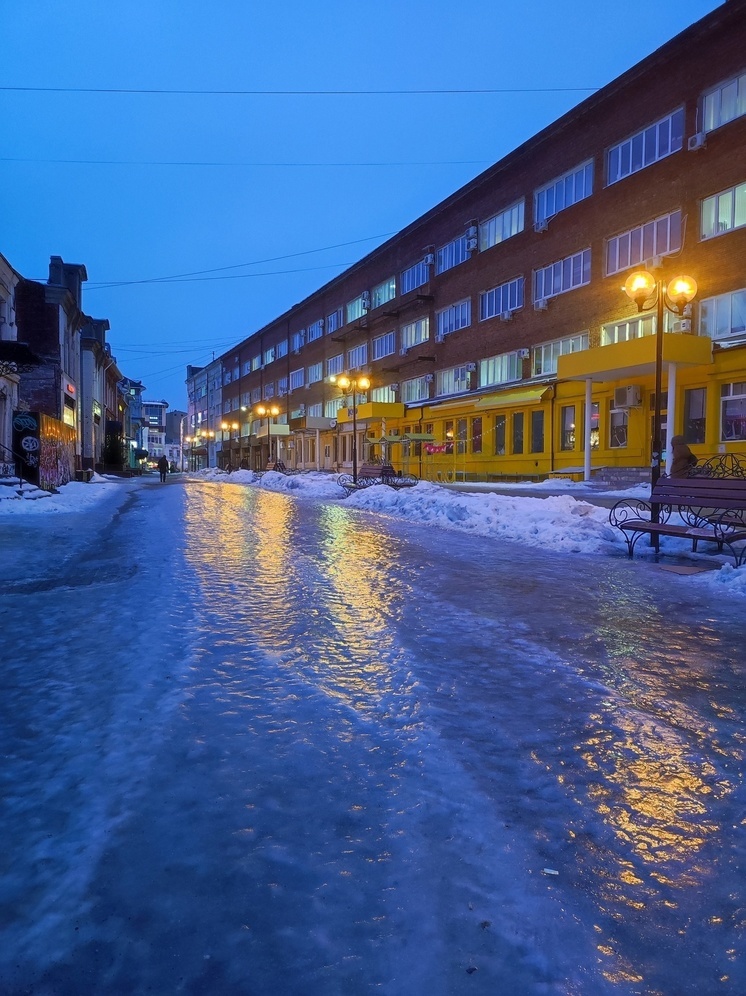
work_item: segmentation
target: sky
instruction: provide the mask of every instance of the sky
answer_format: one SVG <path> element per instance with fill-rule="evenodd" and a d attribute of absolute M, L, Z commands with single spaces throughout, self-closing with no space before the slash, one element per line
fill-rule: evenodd
<path fill-rule="evenodd" d="M 443 0 L 380 0 L 254 3 L 243 0 L 219 0 L 208 9 L 192 0 L 134 0 L 118 5 L 91 0 L 26 0 L 20 5 L 1 0 L 3 57 L 0 61 L 0 251 L 25 278 L 47 280 L 50 255 L 87 266 L 83 305 L 88 316 L 111 321 L 109 341 L 122 374 L 145 383 L 145 397 L 186 410 L 186 365 L 203 365 L 303 299 L 592 93 L 719 5 L 715 0 L 629 0 L 623 7 L 594 0 L 448 3 Z"/>
<path fill-rule="evenodd" d="M 609 524 L 609 508 L 588 501 L 588 487 L 581 482 L 563 481 L 560 488 L 567 493 L 557 494 L 558 481 L 501 485 L 500 494 L 488 488 L 465 492 L 422 481 L 412 488 L 401 490 L 378 484 L 346 497 L 332 474 L 311 472 L 292 475 L 270 472 L 258 475 L 251 471 L 235 471 L 230 475 L 214 467 L 188 475 L 188 479 L 215 482 L 226 487 L 259 487 L 288 494 L 299 500 L 343 502 L 348 506 L 446 530 L 457 530 L 494 540 L 517 541 L 528 547 L 569 555 L 626 556 L 626 547 L 622 532 Z M 8 516 L 35 516 L 53 523 L 59 514 L 84 512 L 93 505 L 111 497 L 113 489 L 123 490 L 122 479 L 95 475 L 91 483 L 69 482 L 54 495 L 24 484 L 25 498 L 16 500 L 11 488 L 0 488 L 0 521 L 8 521 Z M 660 537 L 662 554 L 685 559 L 696 570 L 686 578 L 695 591 L 700 584 L 731 596 L 746 598 L 746 565 L 734 569 L 730 555 L 715 557 L 706 552 L 693 555 L 690 542 L 672 537 Z M 645 484 L 623 491 L 604 491 L 603 496 L 631 500 L 649 498 L 650 488 Z M 639 560 L 645 555 L 642 542 L 635 553 Z M 511 492 L 532 492 L 536 497 Z"/>

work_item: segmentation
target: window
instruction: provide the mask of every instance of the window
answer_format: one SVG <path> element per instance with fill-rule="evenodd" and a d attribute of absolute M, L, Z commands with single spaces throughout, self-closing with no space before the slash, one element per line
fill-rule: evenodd
<path fill-rule="evenodd" d="M 701 388 L 684 390 L 684 436 L 687 443 L 704 443 L 706 430 L 706 388 Z"/>
<path fill-rule="evenodd" d="M 429 265 L 423 260 L 402 272 L 400 284 L 402 294 L 405 294 L 419 287 L 428 282 L 429 278 Z"/>
<path fill-rule="evenodd" d="M 277 343 L 277 350 L 276 354 L 277 358 L 285 357 L 288 353 L 288 341 L 285 339 Z"/>
<path fill-rule="evenodd" d="M 278 378 L 277 385 L 277 389 L 278 395 L 283 396 L 287 394 L 288 388 L 288 378 L 285 376 Z"/>
<path fill-rule="evenodd" d="M 521 412 L 515 412 L 512 417 L 512 449 L 514 454 L 522 454 L 524 447 L 524 414 Z"/>
<path fill-rule="evenodd" d="M 607 161 L 607 183 L 612 184 L 634 173 L 671 154 L 681 150 L 683 144 L 684 110 L 680 108 L 665 117 L 620 143 L 609 149 Z"/>
<path fill-rule="evenodd" d="M 481 252 L 523 231 L 524 227 L 524 210 L 525 200 L 521 199 L 520 201 L 479 225 L 479 245 Z"/>
<path fill-rule="evenodd" d="M 480 293 L 480 322 L 507 312 L 511 312 L 524 306 L 524 277 L 519 277 L 498 286 L 488 291 Z"/>
<path fill-rule="evenodd" d="M 704 240 L 746 225 L 746 181 L 736 186 L 704 199 L 701 206 L 701 239 Z"/>
<path fill-rule="evenodd" d="M 264 399 L 268 400 L 275 396 L 274 395 L 275 391 L 273 382 L 270 382 L 264 385 Z"/>
<path fill-rule="evenodd" d="M 371 391 L 371 400 L 377 402 L 391 403 L 397 401 L 396 393 L 394 384 L 381 387 L 373 388 Z"/>
<path fill-rule="evenodd" d="M 654 334 L 656 321 L 654 315 L 645 315 L 621 322 L 602 326 L 601 337 L 601 346 L 630 340 Z"/>
<path fill-rule="evenodd" d="M 592 194 L 593 190 L 593 161 L 588 161 L 536 190 L 534 196 L 534 222 L 540 222 L 545 221 L 558 213 Z"/>
<path fill-rule="evenodd" d="M 261 387 L 257 387 L 252 389 L 251 394 L 251 403 L 254 404 L 261 402 Z"/>
<path fill-rule="evenodd" d="M 308 405 L 306 414 L 310 417 L 321 417 L 323 409 L 323 404 L 320 402 L 309 406 Z"/>
<path fill-rule="evenodd" d="M 470 254 L 467 248 L 467 236 L 462 236 L 450 242 L 437 251 L 436 260 L 436 273 L 440 274 L 445 271 L 456 266 L 470 258 Z"/>
<path fill-rule="evenodd" d="M 466 418 L 458 418 L 456 421 L 456 450 L 457 454 L 465 454 L 467 449 L 467 441 L 468 423 Z"/>
<path fill-rule="evenodd" d="M 437 335 L 441 338 L 448 334 L 470 325 L 471 319 L 471 302 L 469 298 L 440 311 L 437 314 Z"/>
<path fill-rule="evenodd" d="M 261 359 L 261 353 L 251 358 L 251 367 L 252 371 L 255 371 L 261 369 L 262 362 Z"/>
<path fill-rule="evenodd" d="M 495 416 L 494 427 L 494 454 L 500 456 L 505 455 L 506 449 L 506 417 L 503 413 Z"/>
<path fill-rule="evenodd" d="M 559 356 L 587 349 L 589 345 L 589 333 L 585 332 L 577 335 L 560 339 L 534 347 L 532 362 L 532 376 L 538 376 L 557 373 L 557 361 Z"/>
<path fill-rule="evenodd" d="M 396 335 L 395 331 L 391 331 L 383 335 L 374 337 L 372 341 L 372 359 L 376 360 L 395 353 L 396 347 Z"/>
<path fill-rule="evenodd" d="M 438 372 L 436 379 L 436 396 L 443 396 L 464 393 L 470 389 L 470 374 L 465 364 Z"/>
<path fill-rule="evenodd" d="M 404 404 L 425 400 L 429 397 L 429 384 L 424 375 L 420 377 L 402 382 L 401 388 L 402 394 L 402 401 Z"/>
<path fill-rule="evenodd" d="M 292 334 L 290 341 L 291 348 L 294 353 L 298 353 L 304 344 L 305 340 L 305 330 L 301 330 Z"/>
<path fill-rule="evenodd" d="M 293 390 L 300 388 L 304 386 L 304 380 L 305 372 L 303 368 L 301 368 L 290 372 L 290 389 Z"/>
<path fill-rule="evenodd" d="M 628 423 L 628 415 L 626 410 L 613 409 L 613 401 L 609 402 L 609 442 L 610 448 L 625 448 L 627 445 Z"/>
<path fill-rule="evenodd" d="M 735 292 L 703 300 L 700 307 L 700 333 L 708 335 L 713 339 L 721 339 L 736 336 L 742 336 L 746 331 L 746 288 Z"/>
<path fill-rule="evenodd" d="M 336 419 L 339 410 L 342 404 L 342 400 L 337 398 L 324 402 L 324 417 L 332 419 Z"/>
<path fill-rule="evenodd" d="M 328 335 L 340 329 L 344 323 L 343 312 L 343 308 L 339 308 L 327 316 L 326 323 L 326 329 Z"/>
<path fill-rule="evenodd" d="M 482 419 L 481 416 L 472 418 L 471 423 L 472 454 L 481 454 L 482 450 Z"/>
<path fill-rule="evenodd" d="M 349 323 L 360 319 L 367 314 L 369 303 L 369 295 L 366 293 L 361 295 L 346 304 L 346 321 Z"/>
<path fill-rule="evenodd" d="M 677 251 L 681 248 L 682 238 L 682 218 L 681 211 L 677 210 L 609 239 L 607 243 L 606 256 L 606 271 L 609 275 L 639 264 L 656 255 L 666 255 Z"/>
<path fill-rule="evenodd" d="M 323 363 L 320 361 L 307 367 L 307 377 L 306 384 L 317 383 L 323 379 Z"/>
<path fill-rule="evenodd" d="M 541 453 L 544 449 L 544 412 L 541 410 L 535 410 L 531 412 L 531 452 L 536 453 Z"/>
<path fill-rule="evenodd" d="M 705 95 L 703 106 L 704 129 L 707 133 L 746 113 L 746 72 L 739 76 L 727 81 Z"/>
<path fill-rule="evenodd" d="M 586 249 L 535 271 L 534 276 L 534 301 L 546 299 L 590 283 L 591 249 Z"/>
<path fill-rule="evenodd" d="M 575 449 L 575 441 L 576 437 L 575 430 L 576 426 L 575 413 L 575 405 L 570 405 L 561 407 L 561 430 L 560 449 L 564 451 L 570 451 Z"/>
<path fill-rule="evenodd" d="M 242 369 L 243 375 L 248 375 L 251 371 L 251 361 L 245 361 Z"/>
<path fill-rule="evenodd" d="M 275 347 L 273 346 L 268 348 L 264 352 L 263 357 L 264 365 L 267 365 L 275 360 Z"/>
<path fill-rule="evenodd" d="M 340 354 L 327 358 L 326 363 L 326 370 L 327 376 L 337 375 L 342 373 L 344 368 L 344 354 L 340 352 Z"/>
<path fill-rule="evenodd" d="M 746 440 L 746 381 L 721 385 L 721 440 L 725 441 L 734 440 Z"/>
<path fill-rule="evenodd" d="M 310 342 L 318 339 L 323 336 L 323 319 L 319 319 L 307 327 L 307 341 Z"/>
<path fill-rule="evenodd" d="M 368 359 L 368 348 L 367 343 L 363 343 L 348 350 L 347 356 L 348 360 L 348 369 L 353 370 L 357 369 L 365 365 Z"/>
<path fill-rule="evenodd" d="M 376 309 L 396 297 L 396 281 L 394 275 L 374 287 L 371 293 L 371 308 Z"/>
<path fill-rule="evenodd" d="M 409 348 L 429 340 L 429 317 L 425 317 L 400 327 L 400 339 L 402 348 Z"/>
<path fill-rule="evenodd" d="M 479 387 L 492 386 L 521 379 L 522 373 L 522 362 L 517 352 L 513 351 L 479 361 Z"/>

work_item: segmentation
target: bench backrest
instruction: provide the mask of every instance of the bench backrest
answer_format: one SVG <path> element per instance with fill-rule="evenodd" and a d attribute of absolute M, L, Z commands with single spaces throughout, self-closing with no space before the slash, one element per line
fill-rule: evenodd
<path fill-rule="evenodd" d="M 715 478 L 693 477 L 691 478 L 660 478 L 653 489 L 651 501 L 663 504 L 688 505 L 696 507 L 746 509 L 746 479 L 732 478 Z"/>
<path fill-rule="evenodd" d="M 384 464 L 386 465 L 364 465 L 358 469 L 358 478 L 380 478 L 390 476 L 395 476 L 395 472 L 392 465 Z"/>

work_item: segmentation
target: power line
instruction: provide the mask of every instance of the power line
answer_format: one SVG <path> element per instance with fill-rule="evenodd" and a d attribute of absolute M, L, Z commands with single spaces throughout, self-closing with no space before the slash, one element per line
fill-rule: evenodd
<path fill-rule="evenodd" d="M 49 164 L 132 166 L 199 167 L 222 168 L 352 168 L 407 167 L 469 165 L 482 165 L 492 160 L 422 161 L 319 162 L 278 162 L 180 161 L 81 159 L 56 159 L 11 157 L 1 156 L 0 161 L 5 162 Z"/>
<path fill-rule="evenodd" d="M 227 96 L 324 96 L 441 95 L 503 94 L 582 92 L 594 92 L 600 88 L 595 86 L 571 87 L 533 87 L 493 88 L 401 89 L 358 90 L 350 89 L 308 90 L 223 90 L 197 89 L 70 87 L 4 86 L 0 86 L 0 91 L 11 92 L 50 93 L 128 94 L 145 95 Z"/>

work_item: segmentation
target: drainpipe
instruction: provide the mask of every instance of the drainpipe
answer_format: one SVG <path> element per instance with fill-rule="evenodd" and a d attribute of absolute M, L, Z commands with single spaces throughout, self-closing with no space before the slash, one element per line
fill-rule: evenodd
<path fill-rule="evenodd" d="M 585 402 L 584 425 L 585 450 L 584 455 L 584 482 L 591 482 L 591 429 L 592 407 L 592 380 L 588 377 L 585 382 Z"/>

